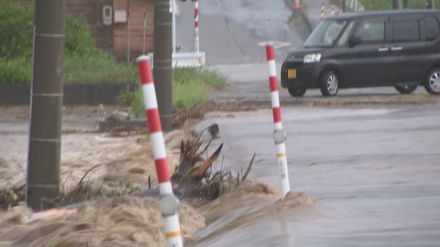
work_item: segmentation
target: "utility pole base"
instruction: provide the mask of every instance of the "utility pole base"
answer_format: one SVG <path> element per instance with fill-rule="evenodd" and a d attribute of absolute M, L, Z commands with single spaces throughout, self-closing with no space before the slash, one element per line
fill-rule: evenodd
<path fill-rule="evenodd" d="M 51 208 L 53 206 L 48 202 L 52 199 L 55 198 L 59 195 L 58 192 L 59 189 L 58 186 L 50 185 L 28 185 L 27 191 L 29 192 L 27 193 L 32 195 L 32 196 L 28 198 L 27 202 L 31 207 L 34 211 L 39 211 Z"/>

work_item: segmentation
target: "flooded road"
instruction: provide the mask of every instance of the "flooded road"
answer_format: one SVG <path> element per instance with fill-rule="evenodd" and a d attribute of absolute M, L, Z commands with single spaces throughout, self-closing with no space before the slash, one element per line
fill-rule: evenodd
<path fill-rule="evenodd" d="M 440 122 L 439 107 L 414 107 L 403 109 L 352 109 L 302 108 L 284 107 L 283 112 L 284 127 L 288 135 L 287 144 L 287 152 L 291 187 L 295 192 L 305 192 L 318 200 L 318 206 L 300 211 L 296 210 L 281 213 L 207 240 L 196 246 L 305 246 L 310 247 L 333 246 L 440 246 Z M 258 156 L 251 172 L 252 177 L 278 188 L 278 170 L 275 161 L 275 149 L 272 139 L 272 118 L 271 111 L 265 111 L 214 116 L 199 125 L 199 129 L 216 121 L 221 126 L 220 139 L 225 145 L 223 166 L 237 171 L 246 166 L 254 152 Z"/>

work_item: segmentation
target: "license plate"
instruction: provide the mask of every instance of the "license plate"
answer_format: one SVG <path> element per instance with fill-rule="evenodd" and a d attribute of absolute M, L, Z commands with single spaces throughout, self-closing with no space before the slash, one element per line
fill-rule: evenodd
<path fill-rule="evenodd" d="M 297 73 L 296 69 L 288 69 L 288 79 L 296 79 L 297 75 Z"/>

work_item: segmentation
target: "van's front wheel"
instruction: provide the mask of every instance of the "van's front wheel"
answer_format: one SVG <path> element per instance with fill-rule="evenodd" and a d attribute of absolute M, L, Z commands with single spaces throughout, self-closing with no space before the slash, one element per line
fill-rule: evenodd
<path fill-rule="evenodd" d="M 395 88 L 399 93 L 404 94 L 410 94 L 412 93 L 417 89 L 418 85 L 412 85 L 406 84 L 408 85 L 396 85 Z"/>
<path fill-rule="evenodd" d="M 306 89 L 302 88 L 294 87 L 292 88 L 288 88 L 288 90 L 289 94 L 293 97 L 300 97 L 304 96 L 304 95 L 306 91 Z"/>
<path fill-rule="evenodd" d="M 338 92 L 339 88 L 339 80 L 336 72 L 334 71 L 328 71 L 324 73 L 323 73 L 320 79 L 320 89 L 323 96 L 336 96 Z"/>
<path fill-rule="evenodd" d="M 430 71 L 427 76 L 424 85 L 426 90 L 431 94 L 436 94 L 436 95 L 440 94 L 440 68 L 435 68 Z"/>

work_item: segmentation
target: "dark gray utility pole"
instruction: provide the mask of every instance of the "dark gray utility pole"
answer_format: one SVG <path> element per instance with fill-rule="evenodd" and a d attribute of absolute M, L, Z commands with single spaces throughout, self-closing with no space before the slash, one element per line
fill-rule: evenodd
<path fill-rule="evenodd" d="M 403 1 L 404 5 L 403 8 L 406 9 L 408 8 L 408 4 L 409 0 L 405 0 Z"/>
<path fill-rule="evenodd" d="M 342 0 L 342 12 L 345 13 L 346 11 L 347 6 L 345 5 L 347 4 L 346 1 L 347 0 Z"/>
<path fill-rule="evenodd" d="M 433 9 L 434 7 L 434 5 L 433 0 L 426 0 L 426 8 L 429 9 Z"/>
<path fill-rule="evenodd" d="M 170 0 L 154 0 L 154 68 L 153 70 L 159 109 L 162 126 L 163 130 L 168 131 L 172 129 L 172 125 L 171 120 L 173 108 L 172 103 L 172 20 L 170 10 Z"/>
<path fill-rule="evenodd" d="M 400 9 L 401 9 L 400 0 L 393 0 L 393 9 L 397 10 Z"/>
<path fill-rule="evenodd" d="M 27 173 L 27 188 L 26 201 L 28 206 L 35 210 L 40 210 L 46 207 L 43 199 L 51 199 L 59 195 L 59 174 L 61 135 L 61 121 L 63 97 L 63 70 L 65 33 L 64 30 L 64 18 L 65 0 L 36 0 L 35 5 L 35 30 L 33 70 L 33 74 L 31 98 L 31 118 L 29 140 L 28 162 Z"/>

